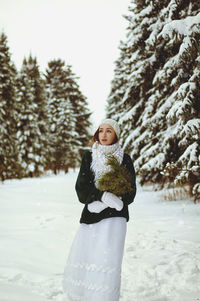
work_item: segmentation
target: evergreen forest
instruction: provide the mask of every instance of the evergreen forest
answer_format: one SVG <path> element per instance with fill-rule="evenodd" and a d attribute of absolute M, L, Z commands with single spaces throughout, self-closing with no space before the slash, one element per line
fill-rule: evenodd
<path fill-rule="evenodd" d="M 124 17 L 127 23 L 126 38 L 119 43 L 120 54 L 115 63 L 115 70 L 106 104 L 107 117 L 115 119 L 121 127 L 121 145 L 132 158 L 141 185 L 155 182 L 155 187 L 183 187 L 196 201 L 200 199 L 200 18 L 200 7 L 199 0 L 130 0 L 128 12 Z M 86 147 L 89 138 L 90 118 L 91 113 L 88 107 L 87 99 L 82 93 L 78 84 L 78 77 L 72 72 L 72 66 L 59 59 L 53 59 L 48 64 L 45 73 L 41 74 L 36 57 L 30 56 L 22 62 L 21 70 L 17 70 L 11 58 L 6 34 L 2 33 L 0 37 L 0 177 L 2 181 L 6 179 L 39 176 L 49 169 L 56 174 L 60 170 L 67 172 L 69 168 L 75 168 L 79 166 L 81 156 Z"/>
<path fill-rule="evenodd" d="M 35 57 L 30 56 L 24 59 L 20 70 L 17 70 L 11 58 L 6 34 L 2 33 L 0 36 L 0 142 L 0 180 L 39 176 L 49 170 L 53 171 L 55 174 L 60 170 L 67 172 L 69 168 L 74 168 L 79 166 L 81 156 L 89 140 L 90 116 L 87 100 L 80 90 L 78 83 L 78 77 L 72 72 L 72 66 L 68 65 L 60 59 L 54 59 L 49 62 L 44 75 L 40 71 L 39 66 Z"/>
<path fill-rule="evenodd" d="M 121 142 L 126 152 L 130 154 L 135 166 L 136 171 L 141 184 L 156 183 L 155 186 L 162 188 L 165 184 L 171 187 L 184 187 L 195 200 L 200 199 L 200 4 L 198 0 L 132 0 L 127 15 L 125 16 L 127 22 L 126 37 L 119 45 L 120 53 L 118 58 L 115 62 L 115 69 L 107 102 L 107 116 L 115 119 L 119 122 L 121 129 Z"/>

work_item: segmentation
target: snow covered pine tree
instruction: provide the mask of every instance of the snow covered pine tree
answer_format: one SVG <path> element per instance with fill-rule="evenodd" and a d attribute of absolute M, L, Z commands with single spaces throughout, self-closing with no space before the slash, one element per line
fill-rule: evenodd
<path fill-rule="evenodd" d="M 17 137 L 20 162 L 24 169 L 24 176 L 39 176 L 44 170 L 46 163 L 46 158 L 48 154 L 47 143 L 47 125 L 46 102 L 44 84 L 39 69 L 36 58 L 32 58 L 30 54 L 28 60 L 24 59 L 21 70 L 19 73 L 17 81 L 17 96 L 18 108 Z"/>
<path fill-rule="evenodd" d="M 65 62 L 59 59 L 49 61 L 46 73 L 46 85 L 48 109 L 49 129 L 49 135 L 50 155 L 47 168 L 54 170 L 55 174 L 59 169 L 63 169 L 67 172 L 68 168 L 75 168 L 79 163 L 81 158 L 80 153 L 84 149 L 84 145 L 89 139 L 88 128 L 90 124 L 89 119 L 90 114 L 88 109 L 86 100 L 80 91 L 76 81 L 77 77 L 73 74 L 69 65 L 65 66 Z"/>
<path fill-rule="evenodd" d="M 22 170 L 18 162 L 18 155 L 16 141 L 16 90 L 16 78 L 17 72 L 15 67 L 11 60 L 8 46 L 7 45 L 7 37 L 3 32 L 0 37 L 0 178 L 2 181 L 6 179 L 15 178 L 21 177 Z"/>
<path fill-rule="evenodd" d="M 200 161 L 200 89 L 199 85 L 200 79 L 200 22 L 199 1 L 172 0 L 158 1 L 142 1 L 136 0 L 131 2 L 129 9 L 130 13 L 126 17 L 128 24 L 126 41 L 121 44 L 121 54 L 116 63 L 115 73 L 108 99 L 107 116 L 116 119 L 121 126 L 123 147 L 130 153 L 135 163 L 136 170 L 140 175 L 142 184 L 149 181 L 163 183 L 166 179 L 161 173 L 167 163 L 173 162 L 179 165 L 180 170 L 175 180 L 179 180 L 192 186 L 192 193 L 197 194 L 199 190 L 200 175 L 199 171 Z M 191 171 L 187 174 L 181 171 L 186 169 Z M 191 173 L 193 180 L 191 185 Z"/>

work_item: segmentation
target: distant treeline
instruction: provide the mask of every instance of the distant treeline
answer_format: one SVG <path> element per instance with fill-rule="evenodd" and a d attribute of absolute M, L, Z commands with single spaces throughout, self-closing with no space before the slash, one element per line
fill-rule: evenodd
<path fill-rule="evenodd" d="M 74 168 L 79 165 L 82 152 L 89 139 L 90 115 L 86 98 L 82 93 L 77 82 L 78 79 L 72 71 L 72 67 L 60 59 L 55 59 L 49 62 L 45 73 L 41 74 L 36 58 L 31 56 L 23 61 L 21 70 L 17 70 L 11 59 L 6 34 L 1 32 L 0 41 L 0 178 L 2 181 L 6 179 L 29 177 L 41 175 L 46 170 L 53 170 L 55 174 L 61 169 L 67 172 L 69 168 Z"/>

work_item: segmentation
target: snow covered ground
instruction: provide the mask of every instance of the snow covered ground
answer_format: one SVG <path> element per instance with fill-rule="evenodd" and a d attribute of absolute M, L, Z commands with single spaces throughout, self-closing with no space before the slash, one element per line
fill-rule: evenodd
<path fill-rule="evenodd" d="M 54 300 L 59 301 L 63 300 L 61 281 L 66 258 L 74 236 L 79 224 L 79 219 L 83 204 L 78 203 L 74 188 L 74 184 L 77 176 L 77 171 L 70 171 L 68 175 L 62 174 L 34 179 L 12 180 L 0 185 L 0 301 L 41 301 Z M 123 264 L 121 295 L 120 301 L 195 301 L 200 300 L 200 204 L 194 204 L 188 200 L 172 202 L 163 201 L 162 192 L 152 192 L 152 186 L 139 188 L 135 201 L 130 207 L 130 219 L 128 226 Z"/>

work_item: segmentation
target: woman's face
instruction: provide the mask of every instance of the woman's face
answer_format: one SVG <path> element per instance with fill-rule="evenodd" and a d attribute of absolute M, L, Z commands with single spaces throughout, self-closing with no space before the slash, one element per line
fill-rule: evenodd
<path fill-rule="evenodd" d="M 100 124 L 99 131 L 99 140 L 102 145 L 111 145 L 114 139 L 116 134 L 115 133 L 114 129 L 108 124 L 102 124 L 101 126 Z"/>

